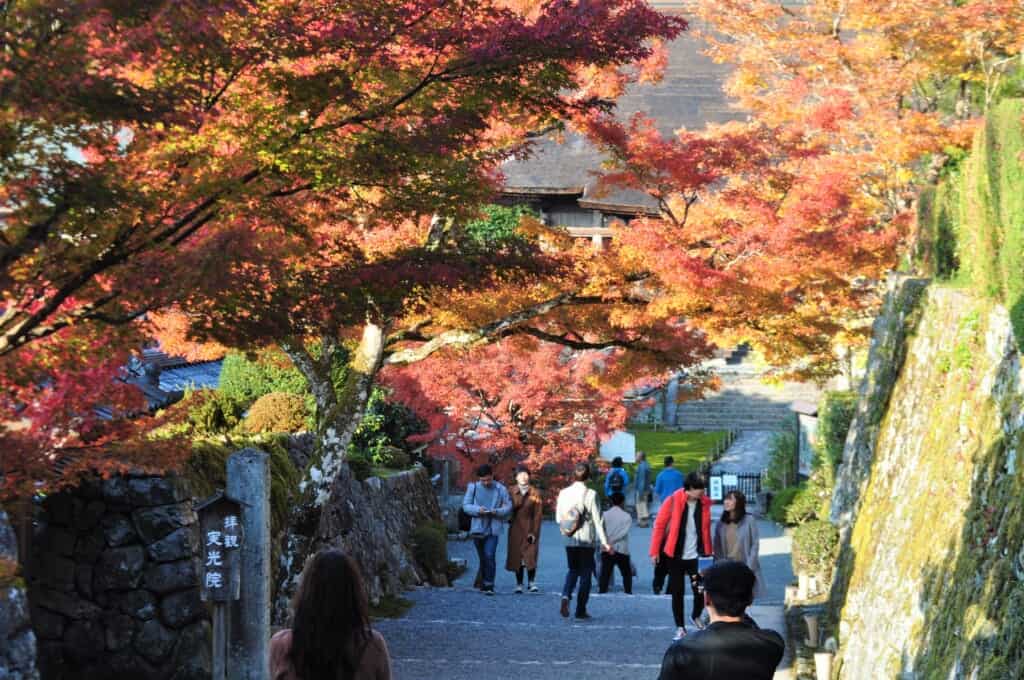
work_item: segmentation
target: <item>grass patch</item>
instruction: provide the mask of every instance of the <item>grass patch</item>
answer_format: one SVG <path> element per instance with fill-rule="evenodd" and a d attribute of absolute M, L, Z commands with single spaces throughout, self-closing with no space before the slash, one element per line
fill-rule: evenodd
<path fill-rule="evenodd" d="M 381 598 L 379 603 L 375 605 L 371 603 L 369 610 L 370 615 L 372 619 L 383 619 L 388 618 L 393 619 L 402 617 L 414 604 L 411 600 L 398 596 L 390 595 L 386 595 Z"/>
<path fill-rule="evenodd" d="M 674 459 L 674 467 L 685 473 L 699 469 L 702 463 L 708 460 L 716 445 L 727 437 L 728 433 L 724 431 L 692 432 L 656 431 L 646 426 L 631 426 L 629 431 L 635 435 L 637 449 L 646 453 L 648 462 L 655 474 L 664 468 L 664 458 L 671 455 Z M 626 466 L 632 478 L 636 466 L 631 464 Z"/>

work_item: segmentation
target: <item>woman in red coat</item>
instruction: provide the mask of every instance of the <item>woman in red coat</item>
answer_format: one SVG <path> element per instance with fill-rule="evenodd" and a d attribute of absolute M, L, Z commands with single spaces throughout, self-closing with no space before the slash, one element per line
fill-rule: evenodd
<path fill-rule="evenodd" d="M 653 531 L 649 553 L 655 566 L 662 561 L 666 563 L 669 580 L 668 589 L 672 597 L 672 609 L 677 629 L 674 639 L 678 640 L 686 634 L 686 622 L 684 606 L 685 583 L 688 577 L 694 598 L 691 619 L 695 627 L 701 628 L 700 616 L 704 607 L 698 568 L 698 558 L 710 556 L 713 550 L 710 530 L 712 501 L 705 495 L 705 486 L 702 476 L 692 471 L 685 479 L 683 488 L 675 492 L 664 501 L 658 511 Z"/>

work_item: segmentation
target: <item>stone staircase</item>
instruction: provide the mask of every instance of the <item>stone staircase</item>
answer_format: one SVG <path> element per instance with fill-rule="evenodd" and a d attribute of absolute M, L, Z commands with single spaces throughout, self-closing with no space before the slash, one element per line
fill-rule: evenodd
<path fill-rule="evenodd" d="M 674 426 L 681 430 L 724 430 L 755 431 L 778 430 L 795 426 L 794 404 L 801 402 L 817 403 L 822 391 L 813 384 L 797 383 L 764 383 L 761 378 L 761 369 L 753 365 L 744 352 L 739 351 L 715 361 L 714 370 L 723 382 L 721 390 L 707 394 L 705 399 L 688 401 L 678 404 Z"/>

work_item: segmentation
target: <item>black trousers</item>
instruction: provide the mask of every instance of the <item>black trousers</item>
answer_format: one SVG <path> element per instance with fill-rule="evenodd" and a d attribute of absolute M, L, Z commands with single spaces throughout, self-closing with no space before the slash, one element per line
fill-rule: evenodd
<path fill-rule="evenodd" d="M 607 593 L 613 570 L 613 568 L 617 566 L 622 576 L 624 592 L 628 594 L 632 594 L 632 573 L 630 559 L 630 555 L 618 553 L 611 555 L 607 553 L 602 553 L 601 560 L 601 569 L 599 583 L 599 593 Z"/>
<path fill-rule="evenodd" d="M 663 555 L 662 557 L 655 566 L 654 571 L 653 590 L 655 594 L 660 594 L 663 590 L 666 578 L 668 573 L 667 560 Z"/>
<path fill-rule="evenodd" d="M 691 619 L 695 619 L 700 616 L 704 608 L 703 588 L 698 570 L 698 559 L 689 560 L 667 557 L 663 554 L 658 563 L 665 561 L 669 580 L 669 591 L 671 595 L 673 616 L 677 627 L 686 628 L 684 597 L 686 583 L 688 580 L 693 596 Z"/>

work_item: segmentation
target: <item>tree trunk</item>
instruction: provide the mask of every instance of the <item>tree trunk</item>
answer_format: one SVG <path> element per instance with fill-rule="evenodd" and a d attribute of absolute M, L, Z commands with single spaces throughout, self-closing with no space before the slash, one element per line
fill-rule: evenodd
<path fill-rule="evenodd" d="M 283 345 L 284 350 L 307 379 L 317 404 L 317 448 L 300 485 L 301 496 L 293 507 L 281 554 L 274 605 L 273 620 L 281 624 L 287 617 L 289 601 L 294 592 L 307 557 L 317 551 L 330 537 L 322 519 L 324 507 L 351 488 L 348 471 L 344 465 L 345 455 L 364 414 L 384 354 L 384 333 L 380 326 L 368 322 L 364 327 L 362 339 L 349 364 L 345 383 L 337 387 L 332 382 L 332 370 L 337 346 L 332 338 L 323 338 L 320 357 L 314 358 L 300 343 L 290 342 Z"/>

